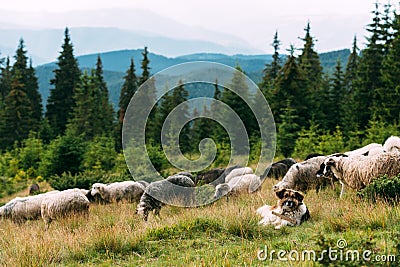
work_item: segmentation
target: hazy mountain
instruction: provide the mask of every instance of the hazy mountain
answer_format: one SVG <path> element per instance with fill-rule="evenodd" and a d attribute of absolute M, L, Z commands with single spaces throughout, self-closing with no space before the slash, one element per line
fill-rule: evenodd
<path fill-rule="evenodd" d="M 254 82 L 258 83 L 261 79 L 263 70 L 266 64 L 271 61 L 271 55 L 235 55 L 231 56 L 223 54 L 213 53 L 199 53 L 176 57 L 167 57 L 153 53 L 149 53 L 151 72 L 154 74 L 168 67 L 185 62 L 196 61 L 210 61 L 225 64 L 232 67 L 240 65 L 245 72 Z M 102 53 L 91 54 L 77 57 L 79 65 L 82 69 L 91 69 L 95 68 L 97 57 L 100 54 L 103 64 L 104 76 L 109 88 L 111 101 L 116 106 L 118 102 L 120 89 L 123 82 L 123 77 L 130 64 L 130 59 L 133 58 L 135 63 L 137 75 L 141 73 L 140 65 L 142 58 L 142 48 L 135 50 L 125 50 Z M 40 90 L 43 98 L 43 102 L 46 103 L 49 93 L 51 87 L 49 82 L 54 76 L 53 71 L 56 67 L 54 62 L 36 67 L 36 73 L 38 77 Z M 326 72 L 331 73 L 339 57 L 344 67 L 350 52 L 347 48 L 345 50 L 335 51 L 320 54 L 321 64 Z"/>

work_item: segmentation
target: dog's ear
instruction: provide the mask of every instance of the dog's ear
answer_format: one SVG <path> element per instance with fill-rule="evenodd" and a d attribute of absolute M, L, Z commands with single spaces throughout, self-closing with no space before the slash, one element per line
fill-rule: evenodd
<path fill-rule="evenodd" d="M 302 202 L 304 198 L 304 197 L 303 193 L 296 191 L 295 194 L 295 198 L 300 202 Z"/>
<path fill-rule="evenodd" d="M 284 194 L 286 191 L 286 189 L 281 189 L 277 191 L 276 190 L 275 194 L 277 198 L 282 199 L 283 199 L 284 195 Z"/>

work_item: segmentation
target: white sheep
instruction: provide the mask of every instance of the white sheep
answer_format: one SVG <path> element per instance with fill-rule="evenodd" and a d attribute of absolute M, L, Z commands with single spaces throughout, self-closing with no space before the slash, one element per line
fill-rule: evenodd
<path fill-rule="evenodd" d="M 100 195 L 103 200 L 108 203 L 115 202 L 125 201 L 130 202 L 138 202 L 146 187 L 141 183 L 133 181 L 124 181 L 122 182 L 117 182 L 106 185 L 107 184 L 97 183 L 93 184 L 91 190 L 91 195 L 93 196 Z"/>
<path fill-rule="evenodd" d="M 43 220 L 45 224 L 47 230 L 51 221 L 73 214 L 78 213 L 88 215 L 89 205 L 89 201 L 82 191 L 79 189 L 69 189 L 57 193 L 45 196 L 41 204 L 41 215 Z"/>
<path fill-rule="evenodd" d="M 384 150 L 387 152 L 400 152 L 400 138 L 396 136 L 390 136 L 385 142 L 383 146 Z"/>
<path fill-rule="evenodd" d="M 43 200 L 46 196 L 54 194 L 60 192 L 55 190 L 56 191 L 52 191 L 32 196 L 22 197 L 17 197 L 13 199 L 0 208 L 0 217 L 8 219 L 11 219 L 14 223 L 21 224 L 29 220 L 36 220 L 40 218 L 41 214 L 41 204 Z"/>
<path fill-rule="evenodd" d="M 358 149 L 346 152 L 344 154 L 349 157 L 355 157 L 363 155 L 364 156 L 368 156 L 375 155 L 381 153 L 385 151 L 382 145 L 380 144 L 374 143 L 372 143 Z"/>
<path fill-rule="evenodd" d="M 253 170 L 249 167 L 243 167 L 241 168 L 236 168 L 229 172 L 225 177 L 225 183 L 229 183 L 234 177 L 238 176 L 242 176 L 246 174 L 253 174 Z"/>
<path fill-rule="evenodd" d="M 245 192 L 252 193 L 260 189 L 261 189 L 262 181 L 260 177 L 254 174 L 244 174 L 246 175 L 235 176 L 234 178 L 230 179 L 228 183 L 218 184 L 215 189 L 214 199 L 218 199 L 225 195 L 229 193 L 233 194 L 236 193 Z"/>
<path fill-rule="evenodd" d="M 396 152 L 394 153 L 382 153 L 366 157 L 365 156 L 351 157 L 328 157 L 324 162 L 325 166 L 324 175 L 328 172 L 331 171 L 340 182 L 342 184 L 342 188 L 340 196 L 342 196 L 344 192 L 344 184 L 356 190 L 359 190 L 370 184 L 375 179 L 377 179 L 384 175 L 390 177 L 394 177 L 400 173 L 400 153 Z"/>
<path fill-rule="evenodd" d="M 317 192 L 328 184 L 329 180 L 324 177 L 317 177 L 317 172 L 322 164 L 326 158 L 325 156 L 317 156 L 291 166 L 286 174 L 280 182 L 273 186 L 273 190 L 276 191 L 282 189 L 291 189 L 304 192 L 311 189 L 316 189 Z"/>

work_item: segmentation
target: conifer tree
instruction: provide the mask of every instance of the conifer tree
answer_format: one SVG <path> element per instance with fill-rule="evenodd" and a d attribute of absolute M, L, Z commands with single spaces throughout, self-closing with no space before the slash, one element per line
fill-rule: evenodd
<path fill-rule="evenodd" d="M 295 114 L 297 113 L 296 109 L 292 108 L 291 104 L 291 100 L 287 99 L 285 104 L 285 108 L 282 109 L 282 113 L 279 115 L 281 123 L 278 126 L 277 145 L 278 151 L 285 157 L 290 157 L 294 149 L 295 145 L 295 141 L 298 136 L 298 131 L 301 129 L 299 123 L 298 125 L 299 117 Z"/>
<path fill-rule="evenodd" d="M 331 79 L 331 85 L 329 89 L 330 91 L 330 98 L 328 103 L 327 103 L 330 108 L 329 115 L 327 119 L 328 122 L 327 129 L 333 132 L 337 125 L 341 127 L 347 123 L 343 119 L 343 114 L 347 113 L 345 101 L 348 96 L 346 90 L 344 86 L 344 76 L 341 65 L 340 58 L 338 58 L 333 75 Z"/>
<path fill-rule="evenodd" d="M 46 117 L 54 135 L 64 134 L 68 120 L 75 105 L 74 98 L 74 91 L 80 80 L 81 72 L 78 66 L 78 63 L 73 54 L 73 46 L 70 37 L 68 28 L 66 28 L 64 34 L 64 42 L 62 46 L 62 50 L 58 58 L 57 64 L 58 68 L 54 70 L 55 76 L 50 82 L 55 87 L 50 90 L 50 95 L 48 99 L 46 110 Z"/>
<path fill-rule="evenodd" d="M 125 113 L 131 99 L 136 92 L 138 88 L 138 80 L 135 73 L 135 67 L 133 58 L 131 58 L 130 65 L 124 77 L 124 82 L 121 89 L 120 94 L 119 100 L 118 119 L 117 129 L 116 136 L 116 145 L 118 152 L 122 147 L 121 145 L 122 141 L 122 127 L 125 117 Z"/>
<path fill-rule="evenodd" d="M 318 53 L 314 49 L 314 45 L 315 39 L 311 36 L 311 32 L 310 22 L 308 22 L 305 31 L 305 37 L 301 39 L 305 43 L 301 54 L 299 57 L 299 67 L 304 74 L 306 79 L 305 87 L 307 91 L 307 97 L 306 101 L 309 109 L 310 117 L 318 123 L 323 121 L 321 109 L 321 104 L 317 97 L 322 93 L 323 88 L 321 88 L 322 74 L 322 68 L 320 63 L 320 59 Z"/>
<path fill-rule="evenodd" d="M 81 80 L 75 89 L 74 98 L 75 103 L 67 128 L 69 133 L 75 136 L 82 136 L 86 140 L 92 140 L 96 136 L 107 134 L 106 130 L 103 124 L 103 116 L 99 115 L 102 111 L 99 102 L 101 99 L 102 93 L 97 83 L 97 79 L 94 72 L 90 75 L 85 71 L 81 78 Z"/>
<path fill-rule="evenodd" d="M 24 85 L 19 82 L 22 77 L 18 77 L 19 73 L 13 80 L 11 85 L 11 89 L 4 101 L 4 108 L 2 120 L 0 124 L 0 147 L 4 149 L 12 146 L 15 141 L 21 141 L 26 138 L 27 138 L 31 129 L 32 121 L 32 114 L 31 103 L 27 95 L 23 89 Z"/>
<path fill-rule="evenodd" d="M 279 114 L 282 114 L 283 110 L 287 108 L 287 104 L 290 103 L 293 110 L 294 114 L 298 120 L 300 127 L 307 127 L 310 116 L 309 114 L 308 93 L 306 89 L 306 80 L 302 71 L 299 67 L 297 60 L 294 54 L 295 49 L 292 45 L 289 50 L 289 54 L 280 74 L 276 79 L 276 81 L 272 100 L 270 103 L 273 114 L 277 124 L 281 123 L 283 121 Z"/>
<path fill-rule="evenodd" d="M 41 96 L 39 92 L 38 80 L 36 76 L 31 61 L 28 68 L 28 59 L 26 55 L 25 45 L 23 40 L 21 37 L 15 56 L 15 62 L 11 70 L 11 74 L 12 80 L 16 80 L 15 83 L 18 83 L 20 87 L 25 93 L 30 103 L 30 107 L 32 114 L 31 125 L 29 125 L 30 129 L 35 131 L 39 131 L 40 124 L 42 117 L 42 109 Z"/>
<path fill-rule="evenodd" d="M 276 78 L 277 77 L 282 66 L 281 65 L 281 60 L 279 52 L 281 42 L 278 38 L 278 31 L 276 31 L 274 37 L 272 45 L 274 50 L 274 52 L 272 56 L 272 62 L 266 65 L 263 72 L 264 74 L 263 79 L 260 85 L 262 91 L 267 100 L 270 100 L 271 96 L 271 92 L 273 89 L 273 83 Z"/>
<path fill-rule="evenodd" d="M 391 43 L 390 49 L 387 54 L 383 60 L 381 72 L 382 78 L 382 87 L 378 89 L 379 97 L 381 100 L 381 106 L 379 110 L 377 110 L 379 117 L 384 121 L 388 123 L 395 124 L 400 122 L 400 15 L 396 15 L 393 23 L 394 33 L 394 37 Z"/>
<path fill-rule="evenodd" d="M 99 55 L 97 59 L 96 68 L 94 74 L 95 82 L 99 92 L 97 106 L 98 104 L 98 114 L 100 122 L 103 128 L 103 132 L 107 135 L 109 135 L 112 133 L 114 121 L 113 116 L 114 118 L 114 112 L 113 107 L 109 101 L 109 95 L 108 88 L 103 76 L 103 68 L 102 61 Z"/>
<path fill-rule="evenodd" d="M 7 57 L 6 61 L 5 66 L 1 68 L 0 85 L 0 98 L 3 102 L 4 101 L 6 97 L 11 90 L 11 81 L 12 83 L 11 72 L 10 59 Z"/>
<path fill-rule="evenodd" d="M 381 41 L 382 37 L 381 32 L 381 15 L 378 3 L 375 4 L 375 9 L 372 13 L 374 14 L 373 22 L 370 24 L 366 28 L 370 35 L 367 39 L 368 42 L 366 47 L 363 51 L 358 70 L 358 77 L 357 84 L 355 88 L 354 97 L 355 101 L 354 106 L 357 111 L 356 124 L 360 126 L 362 129 L 367 126 L 368 122 L 372 117 L 372 114 L 376 112 L 380 108 L 381 102 L 377 89 L 381 87 L 381 70 L 384 53 L 384 48 Z"/>
<path fill-rule="evenodd" d="M 346 94 L 344 101 L 344 105 L 346 108 L 344 114 L 342 115 L 343 121 L 343 128 L 344 136 L 349 136 L 350 132 L 354 131 L 357 127 L 357 115 L 356 102 L 359 100 L 356 97 L 355 92 L 358 79 L 358 71 L 360 58 L 359 55 L 359 50 L 357 46 L 357 39 L 355 35 L 353 42 L 351 53 L 348 59 L 344 75 L 344 86 Z"/>

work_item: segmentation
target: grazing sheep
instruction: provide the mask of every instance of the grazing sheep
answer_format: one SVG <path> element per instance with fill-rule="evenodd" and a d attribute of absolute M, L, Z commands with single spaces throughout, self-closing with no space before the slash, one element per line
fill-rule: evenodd
<path fill-rule="evenodd" d="M 147 221 L 149 212 L 154 211 L 155 216 L 159 216 L 160 211 L 162 206 L 166 204 L 161 201 L 165 201 L 169 203 L 173 203 L 180 206 L 189 206 L 193 204 L 193 191 L 187 189 L 196 187 L 193 180 L 188 177 L 184 175 L 173 175 L 166 179 L 150 183 L 150 185 L 145 189 L 144 193 L 141 197 L 138 205 L 136 210 L 137 214 L 143 215 L 143 220 Z"/>
<path fill-rule="evenodd" d="M 280 182 L 273 186 L 273 190 L 277 191 L 281 189 L 291 189 L 304 192 L 311 189 L 316 189 L 317 193 L 321 189 L 327 186 L 329 180 L 324 177 L 317 177 L 316 174 L 322 164 L 326 158 L 325 156 L 318 156 L 309 159 L 303 162 L 297 163 L 291 166 L 287 173 Z"/>
<path fill-rule="evenodd" d="M 269 168 L 267 168 L 261 176 L 262 179 L 269 178 L 273 178 L 277 180 L 278 179 L 285 176 L 285 175 L 291 166 L 297 163 L 293 158 L 287 158 L 280 161 L 273 163 L 272 164 Z"/>
<path fill-rule="evenodd" d="M 254 174 L 245 174 L 240 176 L 236 176 L 230 180 L 226 183 L 220 184 L 216 186 L 214 197 L 216 199 L 218 199 L 225 195 L 229 193 L 238 193 L 245 192 L 252 193 L 260 189 L 261 189 L 262 181 L 259 176 L 258 176 Z"/>
<path fill-rule="evenodd" d="M 21 224 L 29 220 L 36 220 L 40 218 L 41 212 L 41 204 L 43 200 L 46 196 L 52 195 L 60 191 L 51 191 L 49 192 L 40 194 L 32 196 L 24 197 L 17 197 L 10 201 L 0 208 L 0 217 L 7 219 L 11 219 L 14 223 Z"/>
<path fill-rule="evenodd" d="M 209 170 L 210 171 L 201 172 L 198 174 L 196 180 L 199 181 L 203 181 L 207 184 L 213 183 L 215 185 L 226 182 L 226 176 L 234 170 L 241 167 L 236 165 L 232 166 L 225 169 L 221 168 Z"/>
<path fill-rule="evenodd" d="M 100 195 L 103 200 L 108 203 L 115 202 L 125 201 L 130 202 L 138 202 L 145 189 L 144 184 L 133 181 L 124 181 L 122 182 L 117 182 L 106 185 L 107 184 L 97 183 L 93 184 L 91 190 L 91 195 L 93 196 Z"/>
<path fill-rule="evenodd" d="M 48 229 L 49 225 L 52 221 L 72 214 L 79 213 L 83 214 L 88 215 L 89 205 L 89 201 L 82 191 L 79 189 L 69 189 L 57 193 L 46 196 L 43 200 L 41 204 L 41 215 L 43 220 L 45 224 L 46 229 Z"/>
<path fill-rule="evenodd" d="M 311 153 L 309 154 L 308 154 L 304 160 L 305 161 L 312 158 L 320 156 L 325 156 L 323 154 L 317 153 Z"/>
<path fill-rule="evenodd" d="M 382 153 L 375 155 L 366 157 L 362 156 L 356 157 L 329 157 L 324 161 L 325 165 L 324 176 L 329 169 L 339 180 L 342 185 L 341 196 L 344 194 L 344 184 L 356 190 L 359 190 L 370 184 L 375 179 L 377 179 L 384 175 L 390 177 L 394 177 L 400 173 L 400 153 L 396 152 L 394 153 Z"/>
<path fill-rule="evenodd" d="M 387 152 L 400 152 L 400 138 L 396 136 L 390 136 L 385 142 L 383 146 L 384 150 Z"/>
<path fill-rule="evenodd" d="M 39 192 L 40 190 L 39 185 L 36 183 L 32 184 L 29 188 L 29 195 L 34 195 L 34 194 Z"/>
<path fill-rule="evenodd" d="M 344 154 L 350 157 L 356 157 L 361 155 L 366 156 L 368 156 L 374 154 L 378 154 L 382 152 L 384 152 L 383 146 L 380 144 L 374 143 L 372 143 L 365 146 L 355 150 L 346 152 Z M 372 154 L 371 152 L 372 150 Z"/>
<path fill-rule="evenodd" d="M 150 183 L 146 182 L 148 181 L 142 180 L 140 180 L 138 181 L 137 182 L 143 185 L 145 189 Z"/>
<path fill-rule="evenodd" d="M 225 183 L 229 183 L 233 178 L 238 176 L 242 176 L 246 174 L 253 174 L 253 170 L 249 167 L 244 167 L 242 168 L 236 168 L 231 171 L 230 172 L 226 174 L 225 179 Z"/>

